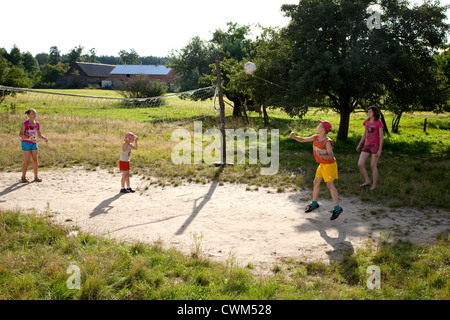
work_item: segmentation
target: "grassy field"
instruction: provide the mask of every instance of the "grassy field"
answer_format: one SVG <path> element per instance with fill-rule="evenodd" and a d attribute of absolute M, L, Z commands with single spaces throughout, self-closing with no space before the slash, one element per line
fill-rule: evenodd
<path fill-rule="evenodd" d="M 200 250 L 193 250 L 191 256 L 185 256 L 174 250 L 163 250 L 160 244 L 156 243 L 151 246 L 140 243 L 130 244 L 79 233 L 78 237 L 68 237 L 69 230 L 50 223 L 47 217 L 48 213 L 37 215 L 15 211 L 0 210 L 0 299 L 53 299 L 57 300 L 74 299 L 115 299 L 228 300 L 355 299 L 437 299 L 446 300 L 450 298 L 448 241 L 444 239 L 432 245 L 420 245 L 408 243 L 391 244 L 383 240 L 375 246 L 368 244 L 367 248 L 358 249 L 354 254 L 331 266 L 323 263 L 304 263 L 300 261 L 287 261 L 286 268 L 274 268 L 274 274 L 266 277 L 252 275 L 251 267 L 238 268 L 231 258 L 226 264 L 214 263 L 205 258 Z M 372 265 L 380 266 L 381 276 L 381 289 L 371 290 L 367 287 L 367 268 Z M 80 288 L 67 285 L 72 273 L 67 271 L 72 264 L 80 269 Z"/>
<path fill-rule="evenodd" d="M 15 211 L 0 210 L 0 299 L 450 299 L 448 235 L 439 235 L 434 244 L 419 244 L 382 242 L 359 250 L 334 265 L 288 261 L 285 268 L 275 268 L 273 276 L 262 278 L 253 276 L 250 268 L 236 268 L 231 260 L 227 265 L 211 263 L 197 251 L 187 258 L 174 251 L 165 251 L 157 244 L 150 246 L 138 243 L 130 245 L 88 235 L 67 238 L 68 231 L 49 223 L 46 218 Z M 212 107 L 212 100 L 197 102 L 170 98 L 164 106 L 145 108 L 125 108 L 119 104 L 90 102 L 83 99 L 40 99 L 19 95 L 0 104 L 0 170 L 20 171 L 23 158 L 18 136 L 21 122 L 27 119 L 23 112 L 32 106 L 37 110 L 43 133 L 49 137 L 49 143 L 39 142 L 40 170 L 82 165 L 91 171 L 99 167 L 116 170 L 123 134 L 130 130 L 140 135 L 139 149 L 132 154 L 132 170 L 141 175 L 158 178 L 159 184 L 175 186 L 185 183 L 207 183 L 215 179 L 225 183 L 244 183 L 253 188 L 271 186 L 282 192 L 311 188 L 316 166 L 310 143 L 300 144 L 289 138 L 291 130 L 302 137 L 314 134 L 318 119 L 330 120 L 335 129 L 328 135 L 335 141 L 340 116 L 331 112 L 312 110 L 302 119 L 292 119 L 280 111 L 269 110 L 270 128 L 280 130 L 280 167 L 277 174 L 265 177 L 259 174 L 262 165 L 245 164 L 225 167 L 220 173 L 210 165 L 174 165 L 171 160 L 171 150 L 177 142 L 170 141 L 174 128 L 184 128 L 193 133 L 193 119 L 202 120 L 203 129 L 218 128 L 218 114 Z M 448 114 L 418 113 L 404 115 L 400 124 L 400 133 L 385 137 L 384 152 L 379 164 L 380 178 L 376 192 L 357 188 L 363 179 L 357 166 L 359 155 L 355 149 L 363 133 L 364 112 L 352 114 L 348 141 L 336 141 L 334 148 L 339 167 L 339 180 L 335 183 L 340 195 L 357 197 L 368 204 L 381 203 L 394 210 L 399 207 L 415 207 L 430 215 L 436 210 L 449 210 L 450 121 Z M 227 107 L 226 128 L 264 129 L 262 118 L 252 112 L 248 124 L 231 119 L 231 108 Z M 379 265 L 383 276 L 381 290 L 368 290 L 366 284 L 368 265 Z M 67 269 L 71 263 L 81 268 L 82 287 L 79 291 L 66 289 Z M 85 90 L 67 92 L 85 95 L 114 95 L 114 91 Z M 324 186 L 319 197 L 329 198 L 329 193 Z M 426 117 L 429 124 L 425 133 L 422 128 Z M 386 120 L 389 125 L 393 115 L 385 113 Z M 297 167 L 306 170 L 305 174 L 296 173 Z"/>
<path fill-rule="evenodd" d="M 32 106 L 39 111 L 38 118 L 42 125 L 42 132 L 50 138 L 50 144 L 40 143 L 40 165 L 41 169 L 81 165 L 91 168 L 116 168 L 122 139 L 125 132 L 131 131 L 140 135 L 140 149 L 133 153 L 132 165 L 134 172 L 158 178 L 164 185 L 178 185 L 186 181 L 202 183 L 217 179 L 221 182 L 246 183 L 253 187 L 270 186 L 276 187 L 280 192 L 311 188 L 317 165 L 312 154 L 312 147 L 310 143 L 301 144 L 288 137 L 291 130 L 302 136 L 309 136 L 315 133 L 318 119 L 328 119 L 335 128 L 329 135 L 335 142 L 340 115 L 313 109 L 302 119 L 293 119 L 278 110 L 270 110 L 271 129 L 278 128 L 280 135 L 280 167 L 277 174 L 269 176 L 260 175 L 261 164 L 249 165 L 247 152 L 245 164 L 226 167 L 218 177 L 213 167 L 207 164 L 195 165 L 174 165 L 171 160 L 171 150 L 178 142 L 171 141 L 171 135 L 175 128 L 185 128 L 193 134 L 193 120 L 202 121 L 203 129 L 218 128 L 218 114 L 213 108 L 211 99 L 201 102 L 171 98 L 164 106 L 145 108 L 127 108 L 114 104 L 95 103 L 84 99 L 66 100 L 59 98 L 55 101 L 47 99 L 43 102 L 34 97 L 27 99 L 21 95 L 0 105 L 0 140 L 2 144 L 0 150 L 0 170 L 20 170 L 22 154 L 17 138 L 20 123 L 27 118 L 22 112 Z M 450 189 L 449 168 L 450 160 L 450 122 L 448 114 L 419 113 L 403 115 L 399 133 L 385 137 L 384 152 L 379 162 L 380 177 L 377 191 L 360 190 L 357 186 L 364 181 L 357 165 L 359 155 L 355 149 L 363 133 L 364 112 L 352 114 L 347 142 L 337 141 L 333 147 L 338 162 L 340 179 L 336 183 L 339 193 L 345 196 L 357 196 L 363 201 L 374 201 L 392 207 L 412 206 L 422 208 L 450 209 L 450 195 L 441 191 Z M 262 119 L 255 113 L 250 113 L 249 123 L 235 122 L 231 117 L 231 107 L 226 108 L 226 128 L 235 129 L 264 128 Z M 110 90 L 84 90 L 76 94 L 99 95 L 103 93 L 112 94 Z M 307 174 L 296 174 L 296 178 L 291 178 L 291 173 L 297 173 L 297 167 L 305 170 Z M 329 197 L 329 193 L 324 186 L 320 197 Z M 385 113 L 386 121 L 389 125 L 393 115 Z M 422 132 L 425 117 L 428 124 L 427 131 Z M 236 163 L 236 159 L 226 159 Z"/>

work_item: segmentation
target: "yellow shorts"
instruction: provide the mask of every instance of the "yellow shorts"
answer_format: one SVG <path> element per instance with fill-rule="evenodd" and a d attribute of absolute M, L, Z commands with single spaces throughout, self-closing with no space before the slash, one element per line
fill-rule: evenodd
<path fill-rule="evenodd" d="M 331 164 L 326 164 L 320 163 L 319 167 L 317 169 L 316 174 L 316 178 L 322 178 L 325 182 L 329 182 L 338 179 L 338 171 L 337 162 L 335 162 Z"/>

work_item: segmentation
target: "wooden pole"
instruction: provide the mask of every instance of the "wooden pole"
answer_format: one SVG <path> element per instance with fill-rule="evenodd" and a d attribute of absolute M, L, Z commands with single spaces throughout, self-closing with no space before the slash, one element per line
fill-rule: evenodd
<path fill-rule="evenodd" d="M 227 164 L 226 161 L 226 147 L 225 124 L 225 108 L 224 104 L 222 91 L 221 84 L 220 63 L 218 54 L 216 54 L 215 59 L 216 70 L 217 82 L 218 93 L 220 109 L 220 121 L 221 143 L 221 162 L 219 162 L 213 163 L 217 166 L 222 165 L 220 166 L 224 166 Z"/>
<path fill-rule="evenodd" d="M 424 123 L 423 131 L 426 133 L 427 125 L 427 118 L 425 118 Z"/>

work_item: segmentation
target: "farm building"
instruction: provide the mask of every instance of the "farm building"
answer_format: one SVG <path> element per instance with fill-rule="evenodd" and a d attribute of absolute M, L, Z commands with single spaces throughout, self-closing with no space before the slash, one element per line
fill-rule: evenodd
<path fill-rule="evenodd" d="M 58 86 L 67 87 L 86 87 L 90 85 L 97 85 L 103 87 L 107 86 L 111 86 L 110 72 L 117 66 L 113 65 L 93 63 L 76 62 L 67 72 L 64 76 L 58 79 L 56 83 Z"/>
<path fill-rule="evenodd" d="M 173 86 L 175 82 L 175 79 L 179 77 L 174 73 L 172 69 L 161 65 L 117 65 L 110 73 L 113 88 L 114 87 L 120 87 L 123 81 L 126 81 L 135 77 L 140 74 L 146 75 L 148 79 L 152 81 L 159 80 L 164 83 L 170 86 Z"/>

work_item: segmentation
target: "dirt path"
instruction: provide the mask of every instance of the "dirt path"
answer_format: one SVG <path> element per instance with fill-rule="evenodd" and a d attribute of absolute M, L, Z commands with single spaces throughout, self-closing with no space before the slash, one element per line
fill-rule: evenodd
<path fill-rule="evenodd" d="M 247 191 L 245 185 L 228 184 L 220 185 L 216 182 L 205 184 L 190 184 L 174 187 L 156 187 L 135 174 L 132 178 L 132 184 L 138 191 L 133 194 L 119 194 L 120 173 L 111 174 L 104 170 L 86 171 L 81 168 L 61 170 L 40 171 L 43 182 L 26 184 L 19 183 L 20 173 L 0 172 L 0 208 L 8 209 L 21 208 L 26 210 L 51 211 L 58 223 L 92 233 L 122 240 L 147 242 L 162 241 L 164 248 L 173 247 L 189 255 L 199 247 L 201 253 L 213 260 L 232 262 L 242 267 L 252 264 L 255 271 L 267 272 L 283 258 L 292 258 L 307 261 L 333 261 L 363 245 L 367 239 L 380 237 L 380 232 L 415 242 L 433 241 L 438 233 L 448 231 L 450 227 L 450 214 L 444 211 L 428 212 L 406 209 L 391 210 L 360 201 L 356 198 L 340 198 L 344 212 L 336 221 L 329 221 L 332 200 L 319 200 L 321 207 L 312 213 L 304 214 L 304 208 L 308 203 L 300 199 L 310 196 L 310 192 L 278 193 L 270 189 L 260 188 L 256 191 Z"/>

